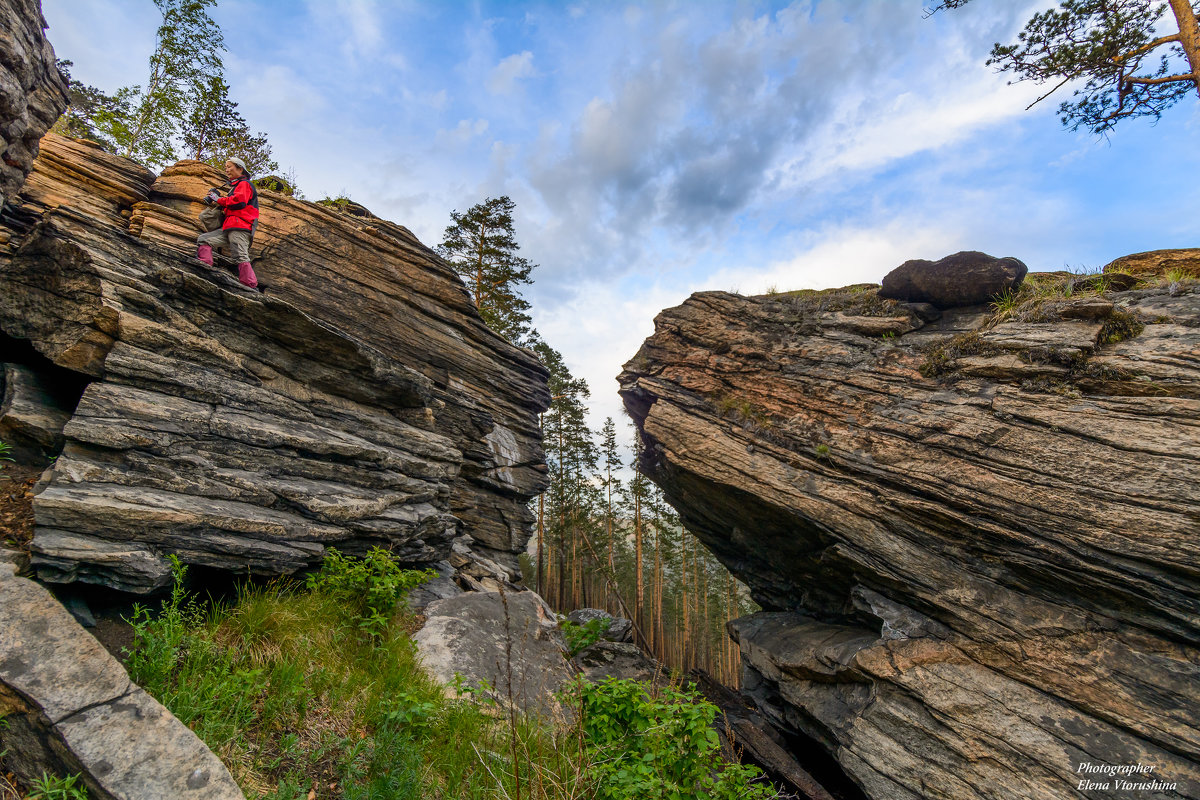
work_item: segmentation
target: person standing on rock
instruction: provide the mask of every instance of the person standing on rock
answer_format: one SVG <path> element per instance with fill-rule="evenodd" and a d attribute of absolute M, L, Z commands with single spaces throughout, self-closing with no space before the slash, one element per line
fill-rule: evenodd
<path fill-rule="evenodd" d="M 225 164 L 225 173 L 228 179 L 229 193 L 222 197 L 213 188 L 204 199 L 205 203 L 213 207 L 201 214 L 201 221 L 209 231 L 197 237 L 198 259 L 209 266 L 213 265 L 212 247 L 223 245 L 229 247 L 231 253 L 238 263 L 238 281 L 249 288 L 257 288 L 258 282 L 250 262 L 249 249 L 259 215 L 257 191 L 249 179 L 249 173 L 243 160 L 231 157 Z M 217 228 L 215 216 L 223 213 L 223 220 Z"/>

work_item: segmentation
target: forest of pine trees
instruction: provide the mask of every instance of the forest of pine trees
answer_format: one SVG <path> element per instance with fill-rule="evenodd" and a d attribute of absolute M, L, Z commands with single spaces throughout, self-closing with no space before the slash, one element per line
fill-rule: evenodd
<path fill-rule="evenodd" d="M 540 418 L 551 487 L 534 502 L 536 528 L 530 560 L 525 564 L 526 579 L 560 614 L 590 606 L 633 620 L 635 641 L 668 668 L 684 672 L 701 668 L 728 686 L 739 685 L 740 655 L 724 630 L 726 621 L 757 610 L 746 590 L 683 526 L 656 486 L 637 471 L 639 439 L 631 424 L 623 447 L 612 417 L 596 432 L 588 426 L 589 389 L 585 380 L 572 376 L 562 356 L 533 329 L 519 286 L 531 283 L 530 274 L 535 265 L 519 256 L 513 221 L 514 202 L 506 197 L 486 199 L 463 213 L 453 212 L 438 252 L 463 277 L 486 324 L 509 340 L 533 350 L 548 370 L 552 405 Z"/>
<path fill-rule="evenodd" d="M 745 589 L 680 522 L 678 516 L 665 502 L 659 489 L 636 470 L 639 437 L 631 424 L 623 447 L 611 416 L 597 433 L 588 428 L 586 417 L 589 394 L 586 382 L 571 376 L 558 353 L 541 341 L 533 347 L 551 371 L 552 406 L 541 418 L 551 486 L 536 502 L 535 550 L 527 565 L 527 581 L 560 613 L 588 606 L 633 619 L 635 641 L 669 668 L 686 672 L 699 667 L 729 686 L 738 686 L 741 665 L 737 649 L 724 630 L 727 621 L 757 609 Z"/>

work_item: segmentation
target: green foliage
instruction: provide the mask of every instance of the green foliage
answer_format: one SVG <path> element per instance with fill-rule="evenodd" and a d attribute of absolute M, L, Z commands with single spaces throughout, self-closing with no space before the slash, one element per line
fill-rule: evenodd
<path fill-rule="evenodd" d="M 1105 321 L 1098 338 L 1098 344 L 1112 344 L 1141 334 L 1145 326 L 1138 318 L 1136 314 L 1121 310 L 1114 310 Z"/>
<path fill-rule="evenodd" d="M 102 131 L 110 127 L 104 120 L 128 117 L 130 111 L 128 91 L 110 97 L 98 88 L 84 84 L 71 76 L 70 69 L 73 65 L 72 61 L 59 59 L 56 64 L 68 84 L 69 105 L 51 128 L 52 132 L 68 137 L 93 141 L 110 151 L 116 147 L 112 139 Z"/>
<path fill-rule="evenodd" d="M 0 462 L 14 462 L 14 460 L 10 454 L 12 451 L 12 446 L 0 440 Z M 3 463 L 0 463 L 0 469 L 4 468 Z"/>
<path fill-rule="evenodd" d="M 298 199 L 303 199 L 304 195 L 297 185 L 294 175 L 289 173 L 282 176 L 276 175 L 270 175 L 254 179 L 252 183 L 260 190 L 267 190 Z"/>
<path fill-rule="evenodd" d="M 1083 128 L 1102 135 L 1124 117 L 1150 117 L 1157 121 L 1168 107 L 1200 89 L 1200 77 L 1194 76 L 1177 23 L 1172 31 L 1162 26 L 1168 4 L 1154 0 L 1062 0 L 1058 7 L 1033 14 L 1013 45 L 995 44 L 987 64 L 1012 74 L 1016 80 L 1053 85 L 1035 104 L 1068 83 L 1077 85 L 1071 100 L 1059 104 L 1060 122 L 1072 131 Z M 933 10 L 962 7 L 970 0 L 942 0 Z M 1192 64 L 1200 63 L 1200 53 L 1191 53 Z"/>
<path fill-rule="evenodd" d="M 381 584 L 369 567 L 365 577 L 343 559 L 328 581 L 317 579 L 309 590 L 293 582 L 242 588 L 235 603 L 203 609 L 183 590 L 185 568 L 176 566 L 174 591 L 156 615 L 141 609 L 135 619 L 135 644 L 129 658 L 131 677 L 187 724 L 227 764 L 247 797 L 304 800 L 313 786 L 337 785 L 337 797 L 376 800 L 520 798 L 524 800 L 574 800 L 584 796 L 581 752 L 574 731 L 554 728 L 537 720 L 497 715 L 494 705 L 471 691 L 452 698 L 423 671 L 408 632 L 414 622 L 403 614 L 394 615 L 385 629 L 370 641 L 361 635 L 361 614 L 353 596 L 368 604 L 369 586 Z M 516 792 L 518 770 L 527 778 L 522 792 Z M 376 571 L 393 574 L 385 565 Z M 530 775 L 538 777 L 534 792 Z"/>
<path fill-rule="evenodd" d="M 402 603 L 409 590 L 436 576 L 432 570 L 407 570 L 400 568 L 388 551 L 380 547 L 374 547 L 362 559 L 343 556 L 337 549 L 329 548 L 321 571 L 308 576 L 306 585 L 309 590 L 318 590 L 353 609 L 360 618 L 359 627 L 372 637 L 379 637 L 387 630 L 392 612 Z"/>
<path fill-rule="evenodd" d="M 997 348 L 987 342 L 974 330 L 957 335 L 944 342 L 935 345 L 927 351 L 926 358 L 919 368 L 919 373 L 928 378 L 938 377 L 953 371 L 956 360 L 965 356 L 995 353 Z"/>
<path fill-rule="evenodd" d="M 718 709 L 695 693 L 663 686 L 654 698 L 642 683 L 610 678 L 598 684 L 581 681 L 574 689 L 582 715 L 583 732 L 591 758 L 591 772 L 596 800 L 639 800 L 650 797 L 677 800 L 765 800 L 775 795 L 769 786 L 755 783 L 761 773 L 754 767 L 719 763 L 719 738 L 712 724 Z"/>
<path fill-rule="evenodd" d="M 129 115 L 105 120 L 104 133 L 112 139 L 125 156 L 152 166 L 168 163 L 175 159 L 174 137 L 182 121 L 188 114 L 192 98 L 203 96 L 213 77 L 222 75 L 223 69 L 220 53 L 225 50 L 222 32 L 207 12 L 217 0 L 154 0 L 163 17 L 157 32 L 155 49 L 150 58 L 150 74 L 146 85 L 126 88 L 117 93 L 132 106 Z"/>
<path fill-rule="evenodd" d="M 485 322 L 490 328 L 513 342 L 521 342 L 530 332 L 531 317 L 526 313 L 531 305 L 520 295 L 519 286 L 531 284 L 530 274 L 536 265 L 517 254 L 519 247 L 515 237 L 513 215 L 515 204 L 507 195 L 497 198 L 489 198 L 462 213 L 451 211 L 452 224 L 445 229 L 443 241 L 437 248 L 438 252 L 466 282 L 476 306 Z"/>
<path fill-rule="evenodd" d="M 211 74 L 202 79 L 192 100 L 190 110 L 181 122 L 180 131 L 181 139 L 188 157 L 205 162 L 218 169 L 223 169 L 226 160 L 237 157 L 243 160 L 250 175 L 278 170 L 279 166 L 271 157 L 271 149 L 264 134 L 252 135 L 245 120 L 237 110 L 237 104 L 228 98 L 229 87 L 221 74 Z"/>
<path fill-rule="evenodd" d="M 581 625 L 564 620 L 559 624 L 568 645 L 569 655 L 573 656 L 601 640 L 608 629 L 610 622 L 606 617 L 589 620 Z"/>
<path fill-rule="evenodd" d="M 343 192 L 336 197 L 331 197 L 327 196 L 320 200 L 316 201 L 318 205 L 324 206 L 346 215 L 364 218 L 373 218 L 374 216 L 366 207 L 353 201 Z"/>
<path fill-rule="evenodd" d="M 55 777 L 44 773 L 41 777 L 34 781 L 29 794 L 27 800 L 88 800 L 88 792 L 81 782 L 78 775 L 62 777 Z"/>

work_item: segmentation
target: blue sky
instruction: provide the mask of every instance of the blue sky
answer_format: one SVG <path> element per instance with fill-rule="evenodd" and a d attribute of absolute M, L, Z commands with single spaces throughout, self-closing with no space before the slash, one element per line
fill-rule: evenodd
<path fill-rule="evenodd" d="M 1119 255 L 1151 249 L 1196 246 L 1200 231 L 1200 107 L 1191 96 L 1154 125 L 1127 120 L 1106 140 L 1063 130 L 1055 117 L 1058 96 L 1025 112 L 1037 88 L 1007 83 L 984 64 L 993 41 L 1010 41 L 1040 2 L 980 0 L 959 11 L 926 17 L 920 0 L 826 0 L 819 2 L 506 3 L 222 0 L 212 14 L 225 32 L 227 80 L 251 128 L 267 132 L 281 166 L 292 169 L 309 199 L 342 192 L 436 246 L 453 210 L 505 193 L 517 201 L 516 230 L 523 254 L 539 265 L 528 291 L 537 328 L 592 387 L 594 424 L 620 412 L 614 376 L 653 328 L 653 315 L 698 290 L 721 289 L 751 293 L 875 281 L 908 258 L 937 258 L 966 248 L 1023 259 L 1032 269 L 1097 269 Z M 74 77 L 108 91 L 144 80 L 158 19 L 151 0 L 42 0 L 58 57 L 74 60 Z"/>

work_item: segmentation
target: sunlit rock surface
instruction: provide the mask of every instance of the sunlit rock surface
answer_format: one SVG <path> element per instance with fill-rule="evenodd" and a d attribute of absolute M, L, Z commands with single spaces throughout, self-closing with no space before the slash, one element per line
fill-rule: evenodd
<path fill-rule="evenodd" d="M 9 360 L 31 360 L 31 367 L 90 380 L 62 432 L 66 446 L 35 498 L 34 564 L 43 580 L 86 580 L 140 593 L 163 587 L 169 577 L 165 555 L 177 552 L 184 562 L 241 573 L 283 574 L 318 563 L 327 546 L 358 554 L 378 543 L 409 563 L 432 563 L 448 558 L 456 536 L 504 579 L 512 577 L 529 532 L 527 501 L 544 487 L 545 472 L 536 415 L 549 404 L 545 371 L 531 353 L 509 344 L 484 326 L 459 278 L 407 230 L 381 220 L 363 221 L 303 202 L 262 191 L 262 219 L 252 253 L 267 294 L 246 290 L 221 268 L 208 269 L 193 258 L 198 206 L 184 200 L 222 181 L 214 169 L 187 161 L 158 178 L 132 162 L 51 133 L 17 204 L 2 219 L 10 244 L 0 255 L 0 324 Z"/>
<path fill-rule="evenodd" d="M 643 466 L 691 528 L 752 591 L 766 611 L 731 623 L 744 657 L 746 690 L 780 726 L 819 741 L 872 798 L 1078 798 L 1080 780 L 1114 781 L 1089 765 L 1144 765 L 1121 780 L 1175 783 L 1156 797 L 1200 797 L 1200 400 L 1200 297 L 1195 284 L 1166 279 L 1144 289 L 1049 299 L 1034 311 L 1000 322 L 986 305 L 945 311 L 879 299 L 872 287 L 756 297 L 704 292 L 658 315 L 655 331 L 620 375 L 622 396 L 646 443 Z"/>

